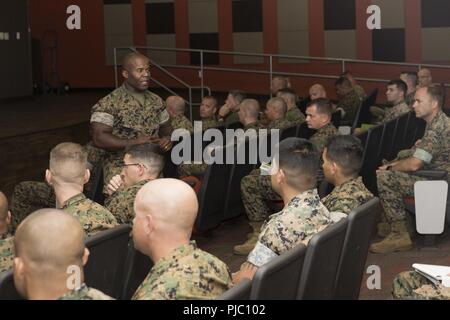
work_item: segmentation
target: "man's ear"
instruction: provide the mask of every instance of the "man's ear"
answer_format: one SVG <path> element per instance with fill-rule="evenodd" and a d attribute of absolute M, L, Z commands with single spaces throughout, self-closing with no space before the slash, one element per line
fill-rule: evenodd
<path fill-rule="evenodd" d="M 10 209 L 9 211 L 8 209 L 7 218 L 6 216 L 6 221 L 7 225 L 10 225 L 11 224 L 12 216 Z"/>
<path fill-rule="evenodd" d="M 128 71 L 124 69 L 122 71 L 122 75 L 124 79 L 128 79 L 129 75 Z"/>
<path fill-rule="evenodd" d="M 25 271 L 26 269 L 22 259 L 19 257 L 15 257 L 13 261 L 14 268 L 13 266 L 15 276 L 22 278 L 24 277 Z"/>
<path fill-rule="evenodd" d="M 276 172 L 276 177 L 275 177 L 278 184 L 280 185 L 284 185 L 286 182 L 286 176 L 283 169 L 279 169 L 277 173 Z"/>
<path fill-rule="evenodd" d="M 154 218 L 150 215 L 146 215 L 144 221 L 144 232 L 146 237 L 150 237 L 149 236 L 155 229 L 155 222 Z"/>
<path fill-rule="evenodd" d="M 52 175 L 50 170 L 48 169 L 46 169 L 45 176 L 46 180 L 49 185 L 52 185 Z"/>
<path fill-rule="evenodd" d="M 331 170 L 333 173 L 334 174 L 338 173 L 339 171 L 340 173 L 340 168 L 336 162 L 331 162 Z"/>
<path fill-rule="evenodd" d="M 90 171 L 91 170 L 87 169 L 86 168 L 83 180 L 83 184 L 85 184 L 89 181 L 90 177 Z"/>
<path fill-rule="evenodd" d="M 85 247 L 82 259 L 83 266 L 85 266 L 88 261 L 90 253 L 90 251 L 86 248 Z"/>

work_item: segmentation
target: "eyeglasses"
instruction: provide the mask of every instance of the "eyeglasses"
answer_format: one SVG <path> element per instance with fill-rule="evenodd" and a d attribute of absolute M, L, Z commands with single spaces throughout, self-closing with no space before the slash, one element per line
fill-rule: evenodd
<path fill-rule="evenodd" d="M 122 163 L 119 164 L 119 167 L 123 167 L 134 166 L 138 166 L 142 165 L 140 163 L 136 163 L 126 164 L 122 162 Z"/>

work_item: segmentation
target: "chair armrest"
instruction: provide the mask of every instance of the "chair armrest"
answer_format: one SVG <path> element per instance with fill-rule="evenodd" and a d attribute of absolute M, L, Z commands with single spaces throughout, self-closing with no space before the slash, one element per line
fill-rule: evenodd
<path fill-rule="evenodd" d="M 431 179 L 436 180 L 446 179 L 448 174 L 447 171 L 443 170 L 419 170 L 415 172 L 414 171 L 413 175 L 417 176 Z"/>

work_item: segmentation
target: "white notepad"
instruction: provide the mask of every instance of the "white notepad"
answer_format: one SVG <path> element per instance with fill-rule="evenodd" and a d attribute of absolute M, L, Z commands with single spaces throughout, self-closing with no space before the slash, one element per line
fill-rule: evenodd
<path fill-rule="evenodd" d="M 443 278 L 447 278 L 450 273 L 450 267 L 448 266 L 433 265 L 423 264 L 416 264 L 418 263 L 414 264 L 413 265 L 414 270 L 422 275 L 428 279 L 436 285 L 441 283 L 443 279 Z"/>

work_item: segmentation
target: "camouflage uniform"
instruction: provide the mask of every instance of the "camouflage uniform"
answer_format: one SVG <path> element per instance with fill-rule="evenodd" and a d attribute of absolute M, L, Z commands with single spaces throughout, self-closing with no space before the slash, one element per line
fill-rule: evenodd
<path fill-rule="evenodd" d="M 28 215 L 37 210 L 44 208 L 54 208 L 56 203 L 55 196 L 53 189 L 50 185 L 45 182 L 29 181 L 23 181 L 15 186 L 10 206 L 10 209 L 12 213 L 12 222 L 11 227 L 14 231 L 18 226 Z"/>
<path fill-rule="evenodd" d="M 393 107 L 386 110 L 382 121 L 383 124 L 395 119 L 413 110 L 409 107 L 407 103 L 403 101 L 402 102 L 398 104 Z"/>
<path fill-rule="evenodd" d="M 145 179 L 127 188 L 118 190 L 105 200 L 105 207 L 114 215 L 116 219 L 119 224 L 131 224 L 133 220 L 135 215 L 134 210 L 134 203 L 136 196 L 137 192 L 150 180 Z"/>
<path fill-rule="evenodd" d="M 12 268 L 14 255 L 13 254 L 13 238 L 12 234 L 6 233 L 7 234 L 0 235 L 0 272 L 6 271 Z"/>
<path fill-rule="evenodd" d="M 13 212 L 12 219 L 11 229 L 15 230 L 22 220 L 23 221 L 30 213 L 43 208 L 54 208 L 56 205 L 55 195 L 52 187 L 47 182 L 29 181 L 23 181 L 15 186 L 10 207 L 12 214 Z M 102 161 L 105 154 L 104 150 L 94 147 L 91 141 L 84 146 L 87 153 L 87 157 L 90 167 L 91 174 L 89 182 L 84 186 L 85 192 L 92 188 L 91 182 L 95 180 L 93 168 L 101 164 Z"/>
<path fill-rule="evenodd" d="M 88 236 L 100 231 L 106 230 L 114 227 L 118 225 L 114 216 L 106 209 L 102 206 L 86 198 L 84 194 L 80 193 L 64 202 L 61 209 L 78 219 L 84 230 Z"/>
<path fill-rule="evenodd" d="M 425 133 L 421 141 L 416 147 L 413 156 L 425 163 L 423 170 L 445 170 L 450 173 L 450 141 L 448 137 L 450 136 L 450 120 L 441 110 L 432 121 L 430 125 L 427 125 Z M 396 171 L 377 171 L 377 183 L 381 202 L 389 222 L 398 221 L 404 221 L 406 217 L 403 201 L 403 196 L 414 196 L 414 183 L 418 181 L 422 181 L 427 179 L 407 173 Z"/>
<path fill-rule="evenodd" d="M 281 200 L 281 197 L 271 188 L 271 179 L 269 175 L 260 175 L 259 169 L 253 171 L 241 180 L 241 196 L 248 217 L 250 221 L 255 222 L 263 221 L 271 212 L 270 209 L 266 203 L 266 200 Z M 318 148 L 321 153 L 325 146 L 329 137 L 338 134 L 337 130 L 331 123 L 318 130 L 309 140 Z M 318 177 L 320 181 L 323 175 L 322 170 L 319 168 Z M 278 122 L 278 124 L 282 123 L 284 122 Z"/>
<path fill-rule="evenodd" d="M 227 266 L 217 258 L 198 248 L 193 240 L 190 244 L 181 246 L 176 249 L 168 256 L 161 259 L 154 265 L 145 279 L 134 294 L 132 300 L 161 300 L 214 299 L 232 287 L 232 280 Z"/>
<path fill-rule="evenodd" d="M 180 129 L 184 129 L 190 132 L 191 134 L 194 131 L 193 126 L 190 120 L 186 118 L 183 114 L 180 114 L 171 119 L 172 128 L 175 130 Z"/>
<path fill-rule="evenodd" d="M 450 288 L 443 287 L 442 285 L 435 285 L 425 277 L 414 271 L 410 271 L 408 272 L 403 272 L 397 275 L 393 283 L 393 297 L 399 299 L 410 298 L 432 300 L 450 300 Z"/>
<path fill-rule="evenodd" d="M 346 182 L 339 186 L 335 187 L 333 191 L 328 195 L 321 200 L 327 209 L 331 212 L 340 212 L 348 214 L 353 210 L 362 205 L 370 200 L 374 197 L 372 193 L 366 188 L 363 182 L 361 177 L 357 177 L 359 178 L 352 179 Z"/>
<path fill-rule="evenodd" d="M 214 117 L 203 119 L 202 120 L 202 131 L 204 131 L 211 128 L 216 128 L 222 126 L 222 124 L 213 116 Z"/>
<path fill-rule="evenodd" d="M 96 289 L 90 288 L 85 285 L 87 284 L 83 284 L 79 289 L 73 290 L 65 294 L 57 300 L 114 300 L 114 299 L 107 295 Z"/>
<path fill-rule="evenodd" d="M 356 84 L 353 88 L 359 96 L 363 98 L 363 100 L 366 96 L 365 90 L 362 87 L 362 86 Z"/>
<path fill-rule="evenodd" d="M 268 130 L 274 129 L 278 129 L 280 130 L 292 127 L 292 122 L 290 121 L 285 117 L 271 121 L 267 127 Z"/>
<path fill-rule="evenodd" d="M 358 109 L 364 97 L 358 94 L 356 90 L 353 88 L 350 92 L 341 99 L 337 104 L 337 108 L 342 108 L 345 112 L 345 114 L 343 118 L 344 121 L 348 121 L 352 122 L 354 119 L 356 115 Z"/>
<path fill-rule="evenodd" d="M 335 127 L 331 122 L 323 127 L 317 130 L 309 139 L 309 141 L 315 145 L 319 152 L 320 153 L 322 153 L 327 143 L 329 138 L 331 137 L 339 134 L 338 130 Z"/>
<path fill-rule="evenodd" d="M 226 127 L 232 124 L 239 122 L 239 118 L 238 113 L 239 110 L 235 111 L 231 111 L 227 114 L 223 120 L 223 125 Z"/>
<path fill-rule="evenodd" d="M 126 89 L 125 85 L 122 86 L 103 98 L 92 108 L 90 121 L 103 124 L 113 128 L 112 134 L 117 138 L 129 140 L 138 138 L 143 135 L 154 136 L 158 136 L 159 126 L 166 123 L 170 120 L 166 110 L 164 101 L 158 96 L 148 91 L 141 95 L 135 94 Z M 108 183 L 112 177 L 120 173 L 121 169 L 120 165 L 124 156 L 124 150 L 118 151 L 106 151 L 105 158 L 103 163 L 104 169 L 104 192 Z"/>
<path fill-rule="evenodd" d="M 305 122 L 306 120 L 305 116 L 295 105 L 293 108 L 287 111 L 285 115 L 285 119 L 291 123 L 290 127 L 296 126 L 301 124 Z"/>
<path fill-rule="evenodd" d="M 329 212 L 321 202 L 316 189 L 312 189 L 304 192 L 296 196 L 286 205 L 282 211 L 271 216 L 269 221 L 261 228 L 261 232 L 255 247 L 248 256 L 247 261 L 256 266 L 260 267 L 268 262 L 275 257 L 290 250 L 300 243 L 307 245 L 310 239 L 316 234 L 333 222 Z"/>

